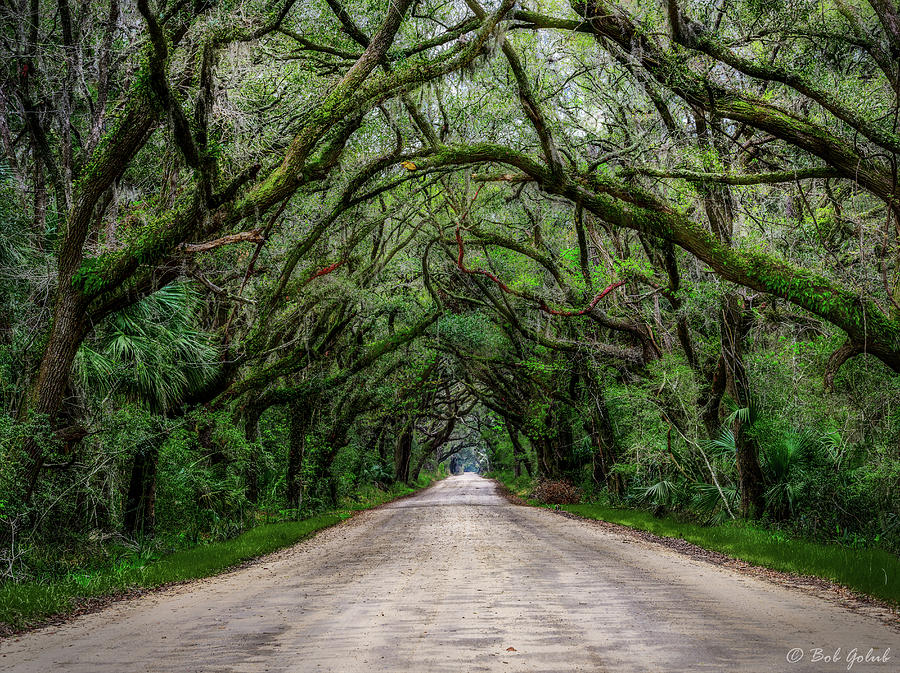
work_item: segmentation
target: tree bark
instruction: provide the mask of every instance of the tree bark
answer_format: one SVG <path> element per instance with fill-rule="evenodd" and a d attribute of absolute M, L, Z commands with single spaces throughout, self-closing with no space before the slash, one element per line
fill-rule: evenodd
<path fill-rule="evenodd" d="M 65 397 L 74 360 L 87 331 L 84 315 L 85 304 L 81 295 L 73 289 L 61 287 L 58 293 L 54 314 L 54 319 L 36 378 L 29 393 L 28 400 L 20 411 L 20 420 L 44 416 L 51 429 L 55 425 Z M 27 505 L 31 498 L 44 462 L 43 446 L 33 436 L 23 442 L 19 451 L 10 451 L 9 458 L 15 462 L 16 481 L 9 492 L 19 496 L 12 501 L 20 505 Z"/>
<path fill-rule="evenodd" d="M 507 420 L 506 424 L 507 428 L 513 448 L 513 453 L 515 465 L 515 477 L 521 476 L 521 468 L 524 466 L 525 471 L 529 477 L 533 476 L 533 472 L 531 462 L 528 456 L 527 450 L 523 447 L 519 437 L 519 429 Z"/>
<path fill-rule="evenodd" d="M 124 514 L 124 527 L 127 534 L 133 537 L 140 535 L 147 536 L 152 536 L 156 525 L 155 507 L 160 441 L 154 437 L 145 442 L 135 453 L 132 464 L 131 473 Z"/>
<path fill-rule="evenodd" d="M 617 441 L 602 391 L 598 386 L 594 386 L 592 393 L 594 399 L 591 406 L 590 429 L 594 447 L 592 469 L 594 481 L 599 484 L 606 484 L 610 491 L 620 497 L 624 492 L 624 483 L 620 473 L 612 471 L 618 460 L 618 446 Z"/>
<path fill-rule="evenodd" d="M 744 322 L 744 306 L 743 299 L 735 293 L 727 293 L 723 300 L 722 319 L 722 352 L 727 378 L 726 390 L 739 408 L 749 409 L 752 405 L 749 382 L 743 359 Z M 757 442 L 750 432 L 749 424 L 736 417 L 732 425 L 735 440 L 736 456 L 741 499 L 740 508 L 742 516 L 752 518 L 762 513 L 764 488 L 763 477 L 759 462 Z"/>
<path fill-rule="evenodd" d="M 289 444 L 286 477 L 288 507 L 298 509 L 302 503 L 303 487 L 301 475 L 305 451 L 306 435 L 310 416 L 308 406 L 298 400 L 289 405 L 288 411 L 290 417 Z"/>
<path fill-rule="evenodd" d="M 245 438 L 249 445 L 249 456 L 245 474 L 247 499 L 253 504 L 257 504 L 259 500 L 260 487 L 259 478 L 259 464 L 261 460 L 260 449 L 258 441 L 258 426 L 261 413 L 255 407 L 251 407 L 247 410 L 244 423 Z"/>
<path fill-rule="evenodd" d="M 395 480 L 405 484 L 409 481 L 410 471 L 410 464 L 413 438 L 412 427 L 412 422 L 410 419 L 404 427 L 396 441 L 394 454 L 395 474 Z"/>
<path fill-rule="evenodd" d="M 717 359 L 715 366 L 708 378 L 709 382 L 709 388 L 701 391 L 699 402 L 700 406 L 700 415 L 709 439 L 717 436 L 720 430 L 720 406 L 727 382 L 727 375 L 724 358 L 720 355 Z"/>
<path fill-rule="evenodd" d="M 522 448 L 518 438 L 518 432 L 508 421 L 505 425 L 512 445 L 514 468 L 514 476 L 517 478 L 521 476 Z"/>

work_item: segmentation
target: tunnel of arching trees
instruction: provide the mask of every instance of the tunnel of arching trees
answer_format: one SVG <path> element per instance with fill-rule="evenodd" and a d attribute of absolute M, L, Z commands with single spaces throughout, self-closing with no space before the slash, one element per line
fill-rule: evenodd
<path fill-rule="evenodd" d="M 896 484 L 900 476 L 900 182 L 900 18 L 892 2 L 702 0 L 479 0 L 152 2 L 36 0 L 2 7 L 5 56 L 0 77 L 0 396 L 0 529 L 6 566 L 28 574 L 31 561 L 13 539 L 73 546 L 93 535 L 224 538 L 273 513 L 294 516 L 330 507 L 361 487 L 416 483 L 425 473 L 473 471 L 570 484 L 586 496 L 693 512 L 703 519 L 757 517 L 825 535 L 853 532 L 900 548 Z"/>

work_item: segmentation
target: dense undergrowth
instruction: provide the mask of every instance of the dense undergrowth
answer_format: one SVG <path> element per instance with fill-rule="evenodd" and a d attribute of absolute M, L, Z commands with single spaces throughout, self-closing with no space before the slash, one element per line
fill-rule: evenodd
<path fill-rule="evenodd" d="M 645 510 L 600 502 L 556 505 L 533 497 L 538 485 L 527 476 L 516 477 L 510 472 L 495 472 L 490 475 L 506 487 L 510 492 L 536 506 L 555 506 L 583 517 L 615 523 L 661 536 L 683 539 L 705 549 L 716 551 L 747 562 L 776 570 L 828 579 L 856 591 L 900 605 L 900 557 L 882 549 L 821 543 L 791 536 L 778 529 L 738 520 L 718 524 L 702 525 L 685 512 L 660 516 Z"/>
<path fill-rule="evenodd" d="M 734 429 L 739 424 L 743 444 L 751 444 L 758 457 L 760 506 L 750 518 L 786 536 L 851 547 L 875 547 L 900 554 L 900 430 L 898 400 L 900 382 L 870 362 L 848 362 L 837 378 L 834 391 L 821 386 L 821 368 L 836 340 L 817 337 L 800 341 L 762 326 L 745 348 L 746 372 L 755 394 L 744 408 L 727 398 L 717 412 L 713 430 L 706 429 L 702 417 L 704 393 L 691 372 L 676 356 L 656 361 L 644 381 L 622 383 L 615 373 L 601 372 L 612 439 L 607 442 L 605 476 L 589 421 L 575 415 L 571 432 L 559 423 L 541 426 L 537 442 L 546 436 L 567 446 L 570 457 L 553 478 L 577 486 L 588 500 L 603 500 L 662 513 L 684 513 L 700 523 L 715 524 L 747 516 L 741 509 L 741 480 Z M 498 425 L 487 438 L 492 445 L 491 465 L 494 470 L 511 470 L 518 460 L 521 472 L 541 473 L 533 441 L 521 441 L 517 458 L 505 428 Z M 562 358 L 545 379 L 554 382 L 566 369 Z"/>
<path fill-rule="evenodd" d="M 294 544 L 322 529 L 336 524 L 352 516 L 352 512 L 373 508 L 426 487 L 442 476 L 423 472 L 413 485 L 398 484 L 385 488 L 368 485 L 342 499 L 339 508 L 299 520 L 289 520 L 260 524 L 231 539 L 203 544 L 169 553 L 162 552 L 150 545 L 137 546 L 117 558 L 111 565 L 73 571 L 65 575 L 18 583 L 8 582 L 0 586 L 0 634 L 33 625 L 51 616 L 68 612 L 86 599 L 120 595 L 139 589 L 149 589 L 172 583 L 211 576 L 245 562 Z"/>

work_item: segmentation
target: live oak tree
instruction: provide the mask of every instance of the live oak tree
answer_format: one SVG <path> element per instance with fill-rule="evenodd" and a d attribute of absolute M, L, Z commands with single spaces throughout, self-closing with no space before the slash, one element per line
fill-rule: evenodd
<path fill-rule="evenodd" d="M 293 137 L 279 155 L 266 157 L 267 167 L 254 163 L 224 171 L 210 143 L 209 125 L 217 58 L 229 45 L 261 38 L 279 28 L 294 3 L 289 1 L 272 17 L 265 17 L 249 28 L 202 21 L 207 14 L 216 17 L 216 5 L 202 6 L 200 14 L 175 6 L 173 13 L 160 15 L 143 0 L 136 5 L 144 24 L 145 43 L 139 47 L 131 82 L 124 82 L 117 118 L 80 157 L 65 142 L 59 150 L 64 162 L 72 162 L 59 177 L 57 204 L 59 223 L 57 285 L 49 328 L 38 368 L 18 412 L 21 419 L 35 413 L 57 424 L 74 358 L 92 323 L 179 276 L 178 256 L 184 244 L 231 229 L 245 220 L 259 218 L 309 183 L 322 180 L 336 164 L 362 113 L 404 89 L 441 76 L 473 60 L 511 3 L 481 25 L 472 42 L 436 58 L 423 58 L 396 71 L 377 77 L 377 67 L 391 46 L 411 2 L 392 5 L 368 45 L 332 88 L 310 106 Z M 108 204 L 104 200 L 160 126 L 170 134 L 183 166 L 180 177 L 190 185 L 163 208 L 151 210 L 129 235 L 124 245 L 107 245 L 91 239 L 98 236 Z M 47 172 L 56 177 L 61 172 L 28 96 L 40 74 L 36 60 L 41 17 L 39 2 L 28 18 L 28 35 L 20 47 L 18 94 L 23 119 Z M 22 452 L 24 497 L 29 498 L 43 462 L 41 445 L 26 440 Z M 70 50 L 68 69 L 78 69 L 69 8 L 63 3 L 62 48 Z M 197 67 L 195 103 L 188 114 L 178 88 L 188 87 Z M 117 29 L 118 5 L 110 9 L 109 32 Z M 64 139 L 71 136 L 69 114 L 63 114 Z M 99 59 L 109 60 L 111 44 L 103 43 Z M 173 68 L 173 61 L 187 58 L 188 68 Z M 92 122 L 96 126 L 107 120 L 103 109 Z M 94 106 L 89 94 L 84 106 Z M 87 245 L 101 243 L 93 251 Z"/>
<path fill-rule="evenodd" d="M 897 6 L 883 1 L 586 2 L 295 2 L 33 2 L 4 5 L 2 89 L 3 201 L 12 243 L 1 250 L 4 262 L 4 339 L 4 402 L 11 431 L 3 438 L 0 502 L 19 513 L 85 456 L 101 461 L 100 434 L 116 432 L 102 417 L 133 404 L 189 437 L 190 450 L 252 510 L 273 498 L 293 513 L 335 496 L 348 479 L 415 481 L 420 471 L 461 451 L 478 451 L 496 466 L 582 483 L 624 499 L 672 488 L 704 511 L 784 518 L 784 473 L 774 468 L 773 447 L 788 430 L 772 419 L 788 398 L 828 438 L 839 422 L 826 409 L 840 399 L 842 433 L 867 451 L 866 469 L 892 475 L 898 463 L 891 395 L 900 366 L 900 209 L 896 166 L 900 140 L 900 42 Z M 162 405 L 73 379 L 79 361 L 105 347 L 110 325 L 162 291 L 187 284 L 203 296 L 191 318 L 216 346 L 212 372 Z M 164 478 L 131 455 L 129 503 Z M 799 362 L 814 370 L 815 385 L 774 380 Z M 835 474 L 847 467 L 845 447 L 832 456 Z M 110 368 L 147 366 L 122 357 Z"/>

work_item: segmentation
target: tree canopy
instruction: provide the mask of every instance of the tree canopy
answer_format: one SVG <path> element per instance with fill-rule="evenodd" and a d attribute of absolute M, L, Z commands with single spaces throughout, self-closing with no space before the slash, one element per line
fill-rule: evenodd
<path fill-rule="evenodd" d="M 73 530 L 193 530 L 225 535 L 260 511 L 320 506 L 354 483 L 414 481 L 421 470 L 454 458 L 454 467 L 519 470 L 623 499 L 726 517 L 763 517 L 825 535 L 861 535 L 898 547 L 900 312 L 900 8 L 889 0 L 621 0 L 452 0 L 228 0 L 7 1 L 0 5 L 4 59 L 0 76 L 0 251 L 1 537 L 62 522 Z"/>

